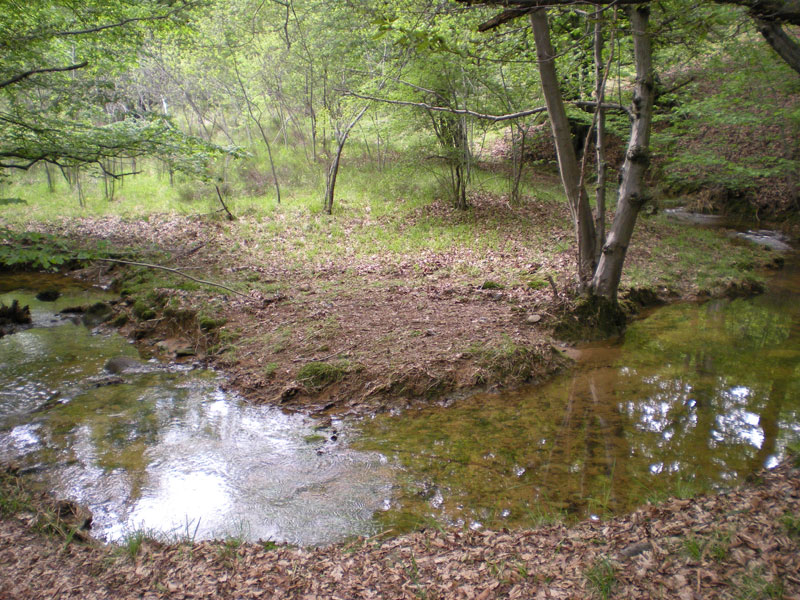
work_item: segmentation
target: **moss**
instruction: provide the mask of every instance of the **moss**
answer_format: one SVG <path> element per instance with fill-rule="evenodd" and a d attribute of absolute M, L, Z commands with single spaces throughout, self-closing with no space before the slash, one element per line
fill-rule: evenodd
<path fill-rule="evenodd" d="M 135 315 L 141 320 L 146 320 L 153 319 L 156 315 L 154 310 L 148 303 L 141 299 L 135 301 L 132 308 Z"/>
<path fill-rule="evenodd" d="M 490 280 L 485 280 L 479 289 L 489 290 L 495 289 L 504 289 L 505 286 L 495 281 Z"/>
<path fill-rule="evenodd" d="M 219 328 L 227 322 L 225 318 L 216 318 L 206 315 L 200 315 L 198 318 L 198 322 L 201 329 L 207 332 Z"/>
<path fill-rule="evenodd" d="M 548 281 L 539 277 L 528 280 L 527 285 L 530 288 L 535 290 L 542 289 L 548 286 Z"/>

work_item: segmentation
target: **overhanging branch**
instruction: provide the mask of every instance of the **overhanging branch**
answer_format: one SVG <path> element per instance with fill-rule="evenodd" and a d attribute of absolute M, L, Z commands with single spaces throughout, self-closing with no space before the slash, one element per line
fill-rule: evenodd
<path fill-rule="evenodd" d="M 475 118 L 495 122 L 500 122 L 515 119 L 546 112 L 546 107 L 541 107 L 504 115 L 493 115 L 480 113 L 466 109 L 458 109 L 431 105 L 423 102 L 417 102 L 394 100 L 366 95 L 350 91 L 342 91 L 348 95 L 367 100 L 396 105 L 420 108 L 436 112 L 444 112 L 454 114 L 471 116 Z"/>
<path fill-rule="evenodd" d="M 86 67 L 88 64 L 87 60 L 83 62 L 62 67 L 54 67 L 37 69 L 33 69 L 14 76 L 4 81 L 0 82 L 0 89 L 19 82 L 33 75 L 43 73 L 61 72 L 72 71 Z"/>

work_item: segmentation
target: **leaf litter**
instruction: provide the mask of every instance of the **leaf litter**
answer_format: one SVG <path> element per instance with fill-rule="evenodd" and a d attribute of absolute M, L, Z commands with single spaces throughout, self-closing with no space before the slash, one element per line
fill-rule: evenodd
<path fill-rule="evenodd" d="M 553 525 L 530 530 L 429 529 L 393 538 L 380 535 L 326 547 L 300 548 L 262 543 L 231 544 L 225 541 L 160 543 L 145 540 L 135 558 L 98 543 L 66 543 L 63 538 L 34 531 L 28 515 L 6 516 L 0 523 L 0 599 L 78 598 L 85 600 L 116 598 L 170 599 L 217 598 L 274 598 L 319 599 L 390 598 L 487 599 L 678 598 L 683 599 L 800 598 L 800 539 L 796 524 L 800 516 L 800 471 L 790 459 L 771 470 L 762 471 L 754 481 L 729 491 L 687 499 L 672 499 L 605 521 L 586 521 L 573 526 Z"/>

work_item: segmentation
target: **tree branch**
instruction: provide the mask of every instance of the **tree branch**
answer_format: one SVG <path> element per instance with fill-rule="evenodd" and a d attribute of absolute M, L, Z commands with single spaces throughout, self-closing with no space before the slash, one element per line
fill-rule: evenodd
<path fill-rule="evenodd" d="M 631 118 L 633 118 L 633 114 L 631 110 L 623 105 L 615 103 L 607 103 L 603 102 L 601 107 L 605 110 L 611 110 L 625 113 Z M 589 108 L 593 109 L 597 107 L 597 101 L 570 101 L 571 104 L 579 108 Z"/>
<path fill-rule="evenodd" d="M 362 99 L 403 106 L 408 106 L 426 109 L 432 111 L 471 116 L 480 119 L 498 122 L 520 118 L 531 115 L 546 112 L 546 107 L 542 107 L 505 115 L 493 115 L 480 113 L 466 109 L 456 109 L 448 107 L 435 106 L 421 102 L 401 101 L 365 95 L 350 91 L 344 91 L 345 94 Z"/>
<path fill-rule="evenodd" d="M 138 266 L 167 271 L 182 276 L 198 283 L 220 288 L 247 299 L 252 301 L 252 298 L 246 294 L 239 292 L 221 284 L 199 279 L 189 275 L 177 269 L 159 265 L 118 259 L 104 258 L 97 258 L 98 261 L 109 262 L 134 266 Z"/>
<path fill-rule="evenodd" d="M 796 40 L 786 33 L 780 23 L 763 19 L 753 15 L 753 19 L 758 30 L 767 42 L 784 61 L 794 70 L 800 74 L 800 45 Z"/>
<path fill-rule="evenodd" d="M 502 6 L 507 9 L 477 27 L 479 31 L 483 32 L 525 15 L 534 9 L 548 7 L 563 7 L 584 4 L 595 6 L 628 5 L 649 4 L 651 0 L 587 0 L 583 1 L 571 0 L 458 0 L 458 2 L 471 5 Z M 740 6 L 748 9 L 753 17 L 776 23 L 789 23 L 795 25 L 800 25 L 800 0 L 714 0 L 715 3 Z"/>
<path fill-rule="evenodd" d="M 43 73 L 60 72 L 71 71 L 86 67 L 88 64 L 87 60 L 83 62 L 62 67 L 55 67 L 35 69 L 16 75 L 4 81 L 0 82 L 0 89 L 16 83 L 33 75 Z"/>

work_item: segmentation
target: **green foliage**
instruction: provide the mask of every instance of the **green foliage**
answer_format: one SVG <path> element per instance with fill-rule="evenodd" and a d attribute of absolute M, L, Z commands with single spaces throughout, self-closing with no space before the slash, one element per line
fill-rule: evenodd
<path fill-rule="evenodd" d="M 702 193 L 718 204 L 746 200 L 755 210 L 784 211 L 796 193 L 800 168 L 800 112 L 792 99 L 800 90 L 799 78 L 760 40 L 755 43 L 736 38 L 734 52 L 715 56 L 696 68 L 692 75 L 699 81 L 676 92 L 670 111 L 658 118 L 653 148 L 663 161 L 662 175 L 666 186 L 673 193 Z"/>
<path fill-rule="evenodd" d="M 25 170 L 42 161 L 68 168 L 93 165 L 103 174 L 112 174 L 117 166 L 114 159 L 157 156 L 173 168 L 204 176 L 209 160 L 225 152 L 222 148 L 180 132 L 165 115 L 152 112 L 124 95 L 114 81 L 133 65 L 146 39 L 176 31 L 183 27 L 193 3 L 183 0 L 169 4 L 156 0 L 90 0 L 78 6 L 63 0 L 44 0 L 33 5 L 8 4 L 0 14 L 0 44 L 4 49 L 4 59 L 0 71 L 0 158 L 0 168 Z"/>

